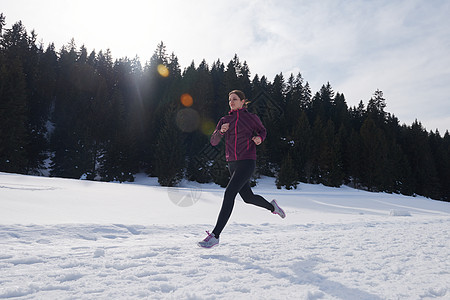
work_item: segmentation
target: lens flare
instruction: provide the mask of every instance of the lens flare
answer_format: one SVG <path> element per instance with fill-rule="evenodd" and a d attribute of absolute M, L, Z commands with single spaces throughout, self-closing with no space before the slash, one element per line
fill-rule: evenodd
<path fill-rule="evenodd" d="M 189 107 L 193 105 L 193 99 L 191 95 L 187 93 L 183 93 L 185 94 L 182 94 L 180 100 L 183 106 L 188 107 Z"/>
<path fill-rule="evenodd" d="M 160 75 L 160 76 L 164 77 L 168 77 L 169 75 L 169 69 L 165 66 L 163 64 L 159 64 L 157 67 L 157 70 Z"/>
<path fill-rule="evenodd" d="M 201 130 L 203 134 L 208 135 L 208 136 L 212 134 L 215 129 L 215 123 L 209 120 L 205 120 L 207 121 L 203 121 L 201 125 Z"/>
<path fill-rule="evenodd" d="M 184 132 L 192 132 L 198 129 L 198 128 L 200 124 L 200 117 L 199 113 L 195 110 L 191 108 L 184 108 L 179 111 L 178 112 L 176 118 L 176 123 L 179 129 L 180 129 Z"/>

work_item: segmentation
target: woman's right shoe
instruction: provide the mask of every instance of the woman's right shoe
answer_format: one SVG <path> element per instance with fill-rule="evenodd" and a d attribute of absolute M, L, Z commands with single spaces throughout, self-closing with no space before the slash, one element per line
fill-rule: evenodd
<path fill-rule="evenodd" d="M 210 232 L 206 231 L 207 235 L 208 234 L 206 238 L 203 241 L 199 242 L 198 243 L 199 246 L 205 248 L 210 248 L 214 246 L 219 244 L 219 239 L 215 237 L 216 236 L 212 233 L 208 233 Z"/>
<path fill-rule="evenodd" d="M 285 213 L 278 205 L 275 199 L 270 202 L 273 206 L 274 207 L 274 211 L 271 213 L 279 215 L 281 218 L 285 218 L 286 214 Z"/>

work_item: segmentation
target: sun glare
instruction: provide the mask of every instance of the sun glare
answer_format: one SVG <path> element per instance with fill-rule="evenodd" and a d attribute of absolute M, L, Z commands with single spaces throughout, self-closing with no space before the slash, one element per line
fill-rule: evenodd
<path fill-rule="evenodd" d="M 187 93 L 186 93 L 182 95 L 181 96 L 180 100 L 183 106 L 188 107 L 192 106 L 193 104 L 193 99 L 191 95 Z"/>
<path fill-rule="evenodd" d="M 205 120 L 207 121 L 202 122 L 201 126 L 201 130 L 203 133 L 204 134 L 209 136 L 210 135 L 214 132 L 215 127 L 215 123 L 210 120 Z"/>
<path fill-rule="evenodd" d="M 163 77 L 168 77 L 169 75 L 169 71 L 167 67 L 162 64 L 159 64 L 157 68 L 158 73 Z"/>

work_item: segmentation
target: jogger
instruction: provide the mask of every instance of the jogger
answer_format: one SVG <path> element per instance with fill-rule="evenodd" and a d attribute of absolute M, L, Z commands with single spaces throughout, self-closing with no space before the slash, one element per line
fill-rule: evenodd
<path fill-rule="evenodd" d="M 230 217 L 234 206 L 234 201 L 239 192 L 244 202 L 267 209 L 283 218 L 285 217 L 285 213 L 278 205 L 275 200 L 269 202 L 261 196 L 253 193 L 250 186 L 250 179 L 256 167 L 256 146 L 261 144 L 266 139 L 266 130 L 259 118 L 255 115 L 247 111 L 245 107 L 246 99 L 244 93 L 238 90 L 235 90 L 229 93 L 229 105 L 231 109 L 228 115 L 221 118 L 218 123 L 211 137 L 211 144 L 214 146 L 218 145 L 222 138 L 225 137 L 225 152 L 231 177 L 224 194 L 223 203 L 214 229 L 211 234 L 207 231 L 207 237 L 202 241 L 198 243 L 200 247 L 211 248 L 219 243 L 219 237 Z"/>

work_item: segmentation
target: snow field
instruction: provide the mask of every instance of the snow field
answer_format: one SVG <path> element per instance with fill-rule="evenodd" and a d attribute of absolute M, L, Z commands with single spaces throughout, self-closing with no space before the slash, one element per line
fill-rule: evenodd
<path fill-rule="evenodd" d="M 179 207 L 170 198 L 174 190 L 156 186 L 154 179 L 139 178 L 138 184 L 110 184 L 14 175 L 0 173 L 0 298 L 27 299 L 448 299 L 450 295 L 450 204 L 417 197 L 368 193 L 347 188 L 333 189 L 320 186 L 301 185 L 298 191 L 275 190 L 272 179 L 264 178 L 254 191 L 269 198 L 275 197 L 288 214 L 285 220 L 266 211 L 246 204 L 238 197 L 231 219 L 221 236 L 220 245 L 212 249 L 201 249 L 195 244 L 206 236 L 204 230 L 211 230 L 219 210 L 223 190 L 213 185 L 196 186 L 195 200 L 190 207 Z M 188 182 L 175 190 L 193 194 Z"/>
<path fill-rule="evenodd" d="M 386 299 L 431 298 L 448 296 L 448 288 L 450 264 L 448 259 L 449 231 L 443 228 L 444 221 L 430 222 L 426 224 L 402 221 L 403 228 L 393 228 L 392 222 L 363 224 L 335 225 L 310 225 L 230 224 L 219 247 L 208 250 L 197 248 L 195 244 L 200 238 L 199 233 L 204 226 L 174 226 L 74 225 L 25 226 L 21 225 L 0 226 L 0 285 L 0 298 L 18 297 L 48 299 L 89 298 L 218 299 L 285 299 L 289 298 L 306 299 Z M 430 239 L 430 230 L 434 237 Z"/>

